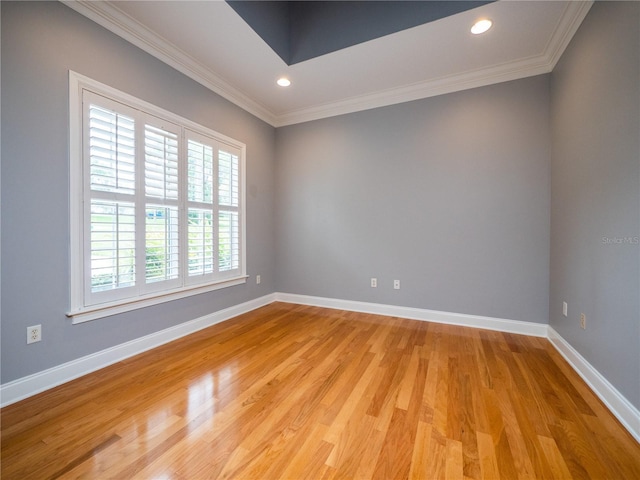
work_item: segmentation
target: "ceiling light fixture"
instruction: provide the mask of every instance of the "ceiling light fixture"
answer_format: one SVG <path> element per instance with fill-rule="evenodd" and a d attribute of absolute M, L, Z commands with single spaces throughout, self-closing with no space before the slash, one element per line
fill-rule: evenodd
<path fill-rule="evenodd" d="M 286 77 L 282 77 L 277 80 L 277 84 L 282 87 L 287 87 L 291 85 L 291 81 L 287 78 Z"/>
<path fill-rule="evenodd" d="M 492 21 L 488 19 L 484 19 L 477 21 L 471 28 L 471 33 L 476 34 L 476 35 L 481 34 L 487 31 L 491 28 L 492 24 Z"/>

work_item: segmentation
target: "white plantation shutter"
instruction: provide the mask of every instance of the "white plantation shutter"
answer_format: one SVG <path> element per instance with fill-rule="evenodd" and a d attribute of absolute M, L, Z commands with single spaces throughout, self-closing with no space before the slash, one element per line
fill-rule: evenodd
<path fill-rule="evenodd" d="M 147 116 L 144 129 L 144 153 L 145 215 L 145 278 L 146 290 L 153 290 L 165 288 L 172 283 L 178 285 L 178 282 L 169 282 L 179 279 L 180 272 L 179 205 L 178 201 L 179 193 L 179 148 L 180 128 L 176 125 Z"/>
<path fill-rule="evenodd" d="M 127 194 L 135 194 L 135 124 L 133 118 L 110 109 L 90 104 L 89 111 L 89 141 L 90 185 L 92 190 L 97 190 Z"/>
<path fill-rule="evenodd" d="M 188 272 L 189 277 L 222 276 L 232 275 L 239 271 L 241 266 L 240 194 L 240 151 L 213 138 L 187 131 L 188 182 L 187 186 L 189 263 Z"/>
<path fill-rule="evenodd" d="M 135 132 L 136 125 L 135 118 L 136 112 L 122 105 L 95 95 L 89 95 L 84 108 L 88 120 L 85 130 L 85 142 L 88 159 L 89 193 L 86 204 L 88 221 L 87 249 L 89 254 L 89 280 L 85 286 L 88 297 L 105 292 L 113 293 L 100 294 L 108 299 L 124 297 L 130 289 L 136 285 L 135 200 L 136 187 Z"/>
<path fill-rule="evenodd" d="M 215 273 L 217 234 L 214 211 L 215 172 L 214 151 L 214 141 L 189 132 L 187 139 L 187 172 L 188 238 L 188 274 L 191 282 L 197 281 L 201 278 L 213 277 Z"/>
<path fill-rule="evenodd" d="M 188 201 L 193 202 L 199 202 L 209 204 L 213 204 L 213 191 L 214 185 L 213 180 L 214 164 L 213 147 L 190 139 L 188 141 Z"/>
<path fill-rule="evenodd" d="M 188 229 L 189 261 L 188 272 L 189 276 L 202 276 L 214 273 L 215 250 L 215 233 L 214 228 L 213 213 L 211 209 L 205 209 L 189 208 L 188 213 Z"/>
<path fill-rule="evenodd" d="M 145 191 L 147 197 L 178 200 L 178 139 L 179 133 L 174 133 L 152 125 L 145 124 Z"/>
<path fill-rule="evenodd" d="M 135 286 L 135 211 L 134 204 L 125 202 L 115 202 L 91 200 L 91 292 L 96 292 L 125 287 Z"/>
<path fill-rule="evenodd" d="M 71 125 L 79 127 L 77 151 L 71 134 L 72 214 L 78 214 L 72 222 L 72 315 L 100 318 L 95 312 L 122 311 L 212 289 L 244 283 L 244 244 L 243 145 L 158 108 L 85 78 L 77 86 L 78 98 L 70 97 Z"/>
<path fill-rule="evenodd" d="M 219 214 L 219 271 L 229 271 L 237 269 L 239 265 L 239 220 L 237 212 L 227 211 L 221 210 Z"/>
<path fill-rule="evenodd" d="M 219 220 L 218 224 L 219 236 L 219 257 L 218 266 L 220 271 L 232 271 L 239 268 L 240 255 L 239 216 L 238 208 L 239 204 L 239 155 L 231 152 L 229 148 L 221 147 L 218 152 Z"/>
<path fill-rule="evenodd" d="M 223 148 L 218 151 L 218 166 L 219 204 L 227 206 L 238 207 L 239 189 L 239 162 L 238 155 L 232 153 Z"/>
<path fill-rule="evenodd" d="M 147 204 L 145 211 L 145 283 L 152 283 L 171 280 L 179 278 L 179 240 L 178 217 L 178 208 Z"/>

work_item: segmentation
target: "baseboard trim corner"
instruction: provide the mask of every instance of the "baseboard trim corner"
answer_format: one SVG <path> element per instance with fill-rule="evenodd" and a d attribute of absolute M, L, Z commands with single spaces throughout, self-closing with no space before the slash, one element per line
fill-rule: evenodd
<path fill-rule="evenodd" d="M 106 349 L 19 379 L 0 385 L 0 407 L 6 406 L 50 389 L 128 358 L 160 346 L 190 334 L 269 304 L 275 302 L 275 294 L 272 293 L 177 325 Z"/>
<path fill-rule="evenodd" d="M 597 370 L 555 330 L 549 325 L 548 332 L 548 339 L 556 349 L 602 401 L 611 412 L 640 444 L 640 411 L 633 405 Z"/>
<path fill-rule="evenodd" d="M 455 313 L 401 306 L 354 301 L 277 292 L 275 295 L 276 301 L 329 308 L 366 313 L 399 317 L 424 321 L 462 326 L 541 337 L 547 337 L 547 324 L 521 321 L 474 315 Z"/>

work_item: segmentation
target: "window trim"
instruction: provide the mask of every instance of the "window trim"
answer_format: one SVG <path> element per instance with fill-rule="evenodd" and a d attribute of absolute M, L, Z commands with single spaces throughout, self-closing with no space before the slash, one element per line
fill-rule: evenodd
<path fill-rule="evenodd" d="M 175 114 L 70 70 L 69 71 L 69 184 L 70 270 L 70 308 L 66 315 L 71 318 L 73 324 L 80 323 L 203 293 L 246 283 L 247 276 L 246 269 L 246 145 L 231 138 Z M 185 281 L 180 287 L 152 292 L 132 297 L 96 304 L 87 305 L 85 301 L 85 271 L 88 261 L 85 249 L 84 214 L 84 204 L 86 193 L 84 173 L 83 131 L 83 90 L 87 90 L 124 104 L 128 107 L 141 110 L 148 114 L 162 118 L 196 134 L 211 138 L 240 151 L 240 177 L 239 181 L 240 199 L 239 213 L 240 217 L 240 274 L 216 279 L 205 283 L 191 284 Z"/>

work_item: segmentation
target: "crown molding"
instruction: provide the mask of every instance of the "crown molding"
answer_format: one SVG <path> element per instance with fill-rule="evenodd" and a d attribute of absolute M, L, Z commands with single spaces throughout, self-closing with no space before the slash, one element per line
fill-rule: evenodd
<path fill-rule="evenodd" d="M 542 54 L 525 59 L 430 80 L 387 90 L 350 98 L 313 107 L 286 112 L 276 116 L 275 127 L 280 127 L 381 107 L 412 101 L 528 77 L 548 73 L 552 71 L 594 2 L 577 0 L 568 2 L 556 28 Z"/>
<path fill-rule="evenodd" d="M 580 1 L 576 0 L 568 3 L 567 7 L 545 50 L 547 56 L 552 69 L 554 68 L 579 27 L 593 5 L 594 1 L 588 0 Z"/>
<path fill-rule="evenodd" d="M 348 98 L 340 101 L 309 108 L 288 112 L 277 116 L 275 126 L 280 127 L 300 123 L 397 104 L 499 83 L 551 72 L 552 67 L 546 56 L 541 55 L 533 58 L 449 76 L 360 96 Z"/>
<path fill-rule="evenodd" d="M 534 57 L 399 87 L 364 95 L 346 98 L 338 101 L 297 110 L 276 114 L 231 85 L 192 57 L 172 44 L 107 1 L 75 0 L 60 0 L 66 5 L 196 81 L 212 91 L 274 127 L 280 127 L 422 99 L 551 72 L 594 2 L 578 0 L 568 2 L 563 14 L 543 53 Z"/>
<path fill-rule="evenodd" d="M 276 120 L 275 115 L 262 105 L 231 85 L 215 73 L 197 61 L 191 56 L 122 11 L 107 1 L 77 0 L 60 0 L 62 3 L 148 53 L 253 115 L 274 126 Z"/>

